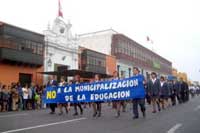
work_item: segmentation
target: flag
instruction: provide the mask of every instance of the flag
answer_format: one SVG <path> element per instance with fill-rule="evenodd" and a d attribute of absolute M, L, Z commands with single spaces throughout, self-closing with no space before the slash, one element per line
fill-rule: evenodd
<path fill-rule="evenodd" d="M 58 16 L 63 18 L 62 8 L 61 5 L 60 0 L 58 2 L 59 9 L 58 10 Z"/>
<path fill-rule="evenodd" d="M 147 36 L 146 38 L 147 42 L 151 42 L 149 43 L 153 44 L 153 40 L 149 38 L 151 37 Z"/>

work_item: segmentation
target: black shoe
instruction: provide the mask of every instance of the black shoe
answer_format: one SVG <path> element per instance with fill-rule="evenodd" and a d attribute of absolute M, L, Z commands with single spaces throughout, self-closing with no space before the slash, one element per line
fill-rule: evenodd
<path fill-rule="evenodd" d="M 77 116 L 79 114 L 77 112 L 73 114 L 73 116 Z"/>
<path fill-rule="evenodd" d="M 101 113 L 100 114 L 99 112 L 98 117 L 101 117 Z"/>
<path fill-rule="evenodd" d="M 116 118 L 120 117 L 120 112 L 118 112 L 116 116 Z"/>
<path fill-rule="evenodd" d="M 144 119 L 146 116 L 146 115 L 145 111 L 142 112 Z"/>
<path fill-rule="evenodd" d="M 70 113 L 69 112 L 66 108 L 66 114 Z"/>
<path fill-rule="evenodd" d="M 55 112 L 51 112 L 48 114 L 55 114 Z"/>
<path fill-rule="evenodd" d="M 83 111 L 82 109 L 80 114 L 83 115 Z"/>
<path fill-rule="evenodd" d="M 152 110 L 152 113 L 156 113 L 155 109 L 153 112 Z"/>
<path fill-rule="evenodd" d="M 96 117 L 97 113 L 96 111 L 93 115 L 93 117 Z"/>
<path fill-rule="evenodd" d="M 59 116 L 63 115 L 63 112 L 61 112 L 58 114 Z"/>
<path fill-rule="evenodd" d="M 138 116 L 134 116 L 133 119 L 138 119 L 139 117 Z"/>

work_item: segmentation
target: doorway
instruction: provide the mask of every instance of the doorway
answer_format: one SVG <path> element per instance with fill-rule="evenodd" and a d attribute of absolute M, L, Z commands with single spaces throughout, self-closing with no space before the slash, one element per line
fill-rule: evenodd
<path fill-rule="evenodd" d="M 19 73 L 19 81 L 22 86 L 25 86 L 27 83 L 30 87 L 30 85 L 32 81 L 32 74 Z"/>

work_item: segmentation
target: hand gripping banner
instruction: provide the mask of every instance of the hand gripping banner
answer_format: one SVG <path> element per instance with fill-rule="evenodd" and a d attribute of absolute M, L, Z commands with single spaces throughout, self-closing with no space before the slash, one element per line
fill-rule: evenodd
<path fill-rule="evenodd" d="M 62 87 L 58 86 L 53 87 L 49 86 L 46 89 L 43 100 L 46 103 L 64 103 L 71 102 L 69 103 L 86 102 L 90 102 L 107 101 L 122 100 L 126 100 L 140 98 L 145 98 L 145 90 L 143 85 L 143 81 L 144 79 L 142 75 L 132 77 L 123 79 L 106 81 L 95 82 L 91 83 L 87 83 L 73 84 Z"/>

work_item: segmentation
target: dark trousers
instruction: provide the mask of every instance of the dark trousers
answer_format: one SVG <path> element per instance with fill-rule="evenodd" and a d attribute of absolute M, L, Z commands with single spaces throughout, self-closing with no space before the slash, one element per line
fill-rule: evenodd
<path fill-rule="evenodd" d="M 178 100 L 179 104 L 183 102 L 182 101 L 181 94 L 179 92 L 176 96 Z"/>
<path fill-rule="evenodd" d="M 186 93 L 184 92 L 179 93 L 181 94 L 181 101 L 184 102 L 186 101 Z"/>
<path fill-rule="evenodd" d="M 95 102 L 93 106 L 95 107 L 93 107 L 94 109 L 94 113 L 98 113 L 101 114 L 101 102 Z"/>
<path fill-rule="evenodd" d="M 81 103 L 75 103 L 74 106 L 75 113 L 78 113 L 77 109 L 77 105 L 79 107 L 81 114 L 83 111 L 83 107 L 82 109 Z"/>
<path fill-rule="evenodd" d="M 145 99 L 134 99 L 133 102 L 133 113 L 135 117 L 139 117 L 138 106 L 139 104 L 141 111 L 141 112 L 145 112 L 146 108 L 145 110 Z"/>
<path fill-rule="evenodd" d="M 8 103 L 8 111 L 12 111 L 12 101 L 13 103 L 12 98 L 13 97 L 9 98 Z"/>
<path fill-rule="evenodd" d="M 31 99 L 31 104 L 33 111 L 35 108 L 35 100 L 33 99 Z"/>
<path fill-rule="evenodd" d="M 51 103 L 49 104 L 51 111 L 52 112 L 54 113 L 55 112 L 56 104 L 55 103 Z"/>
<path fill-rule="evenodd" d="M 185 94 L 185 101 L 184 99 L 185 102 L 189 101 L 189 91 L 186 91 Z"/>
<path fill-rule="evenodd" d="M 27 103 L 28 99 L 23 99 L 23 110 L 27 110 Z"/>
<path fill-rule="evenodd" d="M 176 96 L 177 95 L 173 94 L 171 96 L 171 101 L 173 106 L 176 105 Z"/>

